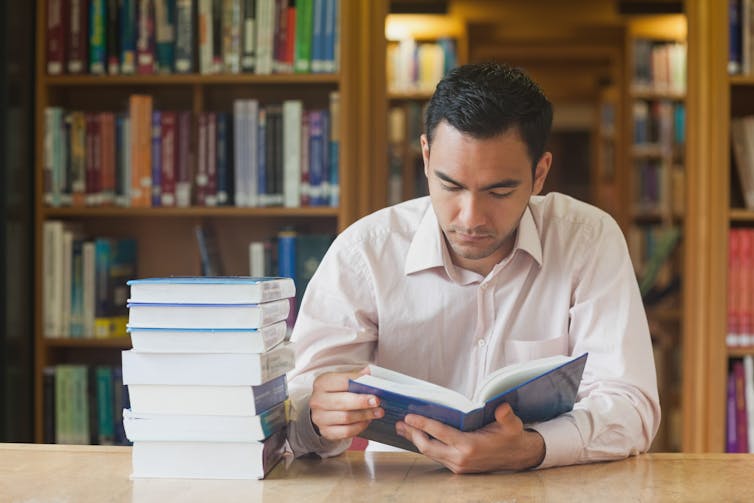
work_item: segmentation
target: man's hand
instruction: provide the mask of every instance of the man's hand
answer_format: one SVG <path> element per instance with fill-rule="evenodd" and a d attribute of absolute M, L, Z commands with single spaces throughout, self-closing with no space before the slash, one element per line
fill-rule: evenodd
<path fill-rule="evenodd" d="M 348 373 L 326 373 L 317 377 L 313 384 L 313 390 L 310 400 L 311 419 L 321 437 L 330 440 L 339 440 L 354 437 L 366 429 L 372 419 L 384 417 L 384 410 L 379 407 L 380 403 L 378 398 L 372 395 L 359 394 L 347 392 L 349 379 L 353 379 L 368 373 L 368 367 L 360 371 Z"/>
<path fill-rule="evenodd" d="M 523 470 L 537 466 L 543 461 L 545 453 L 544 439 L 536 431 L 524 430 L 522 422 L 513 412 L 508 404 L 502 404 L 495 411 L 495 422 L 472 432 L 463 432 L 437 421 L 414 414 L 407 415 L 405 421 L 396 423 L 396 429 L 399 434 L 413 443 L 421 453 L 441 463 L 455 473 L 467 473 L 488 472 L 502 470 Z"/>

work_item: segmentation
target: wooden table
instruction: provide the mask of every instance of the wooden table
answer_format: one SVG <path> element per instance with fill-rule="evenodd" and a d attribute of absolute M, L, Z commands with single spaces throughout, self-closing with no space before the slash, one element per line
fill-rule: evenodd
<path fill-rule="evenodd" d="M 173 501 L 232 502 L 293 502 L 297 503 L 374 501 L 445 502 L 527 502 L 531 501 L 608 502 L 631 501 L 646 502 L 701 501 L 754 501 L 754 454 L 648 454 L 621 461 L 527 472 L 458 476 L 420 455 L 408 453 L 375 453 L 349 452 L 339 457 L 326 460 L 312 459 L 297 460 L 279 464 L 265 481 L 174 480 L 143 479 L 130 481 L 130 447 L 118 447 L 0 444 L 0 502 L 169 502 Z"/>

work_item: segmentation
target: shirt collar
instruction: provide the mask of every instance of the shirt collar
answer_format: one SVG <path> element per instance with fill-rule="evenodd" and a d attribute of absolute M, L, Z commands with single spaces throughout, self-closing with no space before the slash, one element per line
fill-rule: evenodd
<path fill-rule="evenodd" d="M 421 271 L 438 267 L 442 267 L 450 274 L 454 267 L 451 261 L 442 232 L 433 209 L 430 203 L 425 212 L 409 247 L 406 258 L 404 271 L 406 275 Z M 527 253 L 540 265 L 542 261 L 542 248 L 538 230 L 529 206 L 527 206 L 522 216 L 517 232 L 515 245 L 511 255 L 519 249 Z"/>

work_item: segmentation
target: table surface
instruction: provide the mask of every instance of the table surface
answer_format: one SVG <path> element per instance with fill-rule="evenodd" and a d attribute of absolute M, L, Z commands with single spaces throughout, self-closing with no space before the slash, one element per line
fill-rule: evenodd
<path fill-rule="evenodd" d="M 352 451 L 331 459 L 287 459 L 276 466 L 264 481 L 220 480 L 130 479 L 131 449 L 126 447 L 13 444 L 0 444 L 0 502 L 99 502 L 232 501 L 303 502 L 377 501 L 448 502 L 607 501 L 671 502 L 676 501 L 754 501 L 754 454 L 646 454 L 619 461 L 517 473 L 500 473 L 477 475 L 456 475 L 421 455 L 389 452 L 371 453 Z"/>

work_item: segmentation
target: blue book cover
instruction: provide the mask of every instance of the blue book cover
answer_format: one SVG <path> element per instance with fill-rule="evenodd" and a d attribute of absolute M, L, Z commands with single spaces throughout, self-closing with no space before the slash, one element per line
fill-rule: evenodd
<path fill-rule="evenodd" d="M 120 4 L 119 20 L 120 46 L 120 57 L 121 73 L 126 74 L 131 74 L 135 73 L 136 67 L 136 28 L 137 24 L 136 9 L 137 0 L 123 0 Z"/>
<path fill-rule="evenodd" d="M 162 197 L 161 193 L 162 179 L 162 154 L 161 150 L 162 142 L 161 124 L 162 120 L 162 116 L 161 112 L 156 110 L 152 112 L 152 133 L 151 138 L 152 146 L 151 150 L 152 156 L 152 182 L 151 186 L 152 200 L 152 207 L 158 207 L 162 205 Z"/>
<path fill-rule="evenodd" d="M 495 421 L 494 416 L 495 409 L 503 403 L 508 403 L 524 424 L 549 420 L 571 410 L 574 404 L 587 358 L 587 353 L 574 358 L 561 356 L 550 357 L 509 366 L 492 373 L 482 385 L 473 401 L 456 392 L 428 382 L 375 366 L 370 366 L 371 374 L 349 381 L 349 392 L 371 394 L 379 397 L 385 413 L 384 417 L 372 421 L 361 437 L 408 450 L 417 451 L 415 445 L 395 433 L 395 423 L 410 413 L 432 418 L 462 431 L 473 431 Z"/>

